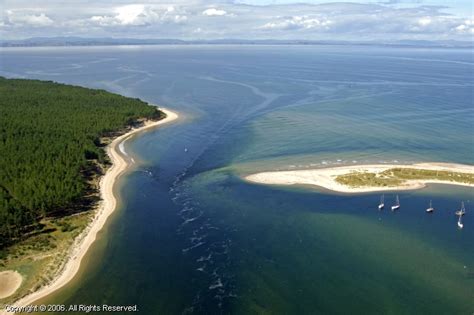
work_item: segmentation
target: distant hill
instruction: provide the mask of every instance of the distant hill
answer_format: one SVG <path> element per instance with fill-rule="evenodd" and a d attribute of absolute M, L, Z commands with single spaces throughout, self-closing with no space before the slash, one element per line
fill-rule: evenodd
<path fill-rule="evenodd" d="M 5 47 L 29 47 L 52 46 L 99 46 L 122 45 L 359 45 L 382 46 L 430 47 L 443 47 L 474 48 L 474 42 L 449 40 L 439 41 L 413 40 L 381 41 L 347 41 L 325 40 L 284 40 L 266 39 L 262 40 L 230 39 L 200 40 L 162 39 L 145 39 L 123 38 L 94 38 L 72 37 L 37 37 L 33 38 L 18 40 L 0 40 L 0 46 Z"/>

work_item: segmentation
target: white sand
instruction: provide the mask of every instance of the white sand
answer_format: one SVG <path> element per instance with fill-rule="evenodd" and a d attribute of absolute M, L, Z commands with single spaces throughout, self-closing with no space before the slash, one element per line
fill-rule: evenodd
<path fill-rule="evenodd" d="M 101 206 L 92 222 L 81 235 L 76 239 L 71 252 L 64 267 L 56 279 L 52 281 L 49 285 L 45 286 L 14 303 L 15 306 L 27 306 L 59 289 L 68 283 L 75 275 L 78 271 L 82 260 L 91 245 L 95 240 L 99 231 L 102 229 L 109 216 L 116 209 L 117 200 L 113 192 L 113 188 L 117 178 L 125 171 L 130 164 L 131 160 L 125 160 L 126 156 L 120 152 L 119 147 L 121 143 L 129 138 L 134 134 L 160 126 L 175 120 L 178 118 L 178 114 L 162 108 L 158 108 L 167 115 L 164 119 L 157 121 L 148 121 L 141 127 L 133 130 L 115 139 L 107 148 L 107 152 L 112 162 L 112 166 L 101 179 L 100 187 L 102 202 Z M 5 312 L 1 314 L 9 314 Z"/>
<path fill-rule="evenodd" d="M 454 182 L 450 181 L 432 180 L 409 180 L 398 186 L 384 187 L 352 187 L 341 184 L 335 181 L 336 176 L 348 174 L 352 172 L 362 172 L 379 173 L 391 168 L 407 168 L 458 172 L 474 174 L 474 166 L 468 165 L 441 163 L 420 163 L 409 165 L 387 165 L 383 164 L 377 165 L 360 165 L 315 169 L 287 171 L 266 172 L 254 174 L 244 177 L 249 181 L 263 184 L 284 185 L 312 185 L 322 187 L 334 191 L 346 193 L 358 193 L 380 191 L 409 190 L 423 188 L 429 183 L 435 183 L 467 186 L 474 187 L 472 184 Z"/>
<path fill-rule="evenodd" d="M 0 299 L 5 298 L 14 294 L 16 290 L 20 287 L 21 284 L 23 279 L 21 275 L 17 272 L 15 271 L 10 270 L 6 271 L 0 272 Z"/>

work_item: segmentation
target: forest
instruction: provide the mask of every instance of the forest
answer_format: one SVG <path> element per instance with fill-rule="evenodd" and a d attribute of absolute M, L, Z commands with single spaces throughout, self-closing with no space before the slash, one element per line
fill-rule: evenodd
<path fill-rule="evenodd" d="M 85 201 L 87 197 L 97 187 L 92 187 L 91 178 L 100 174 L 108 162 L 102 139 L 116 135 L 145 118 L 157 120 L 165 115 L 154 107 L 138 99 L 129 98 L 101 90 L 91 89 L 46 81 L 0 78 L 0 250 L 35 230 L 42 219 L 46 217 L 59 217 L 90 209 L 91 205 Z"/>

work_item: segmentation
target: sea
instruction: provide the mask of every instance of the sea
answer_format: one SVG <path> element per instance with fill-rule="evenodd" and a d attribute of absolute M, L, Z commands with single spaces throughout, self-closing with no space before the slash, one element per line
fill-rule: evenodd
<path fill-rule="evenodd" d="M 315 187 L 269 186 L 245 182 L 244 175 L 267 170 L 287 170 L 370 163 L 440 162 L 474 164 L 474 56 L 471 49 L 361 46 L 272 46 L 206 45 L 164 46 L 5 48 L 0 49 L 0 75 L 7 77 L 40 79 L 101 89 L 140 99 L 178 112 L 181 118 L 175 123 L 140 135 L 125 142 L 123 149 L 136 163 L 120 178 L 115 188 L 120 204 L 87 254 L 77 276 L 67 286 L 39 302 L 43 304 L 76 305 L 136 305 L 141 314 L 473 314 L 474 308 L 474 188 L 433 184 L 421 190 L 385 193 L 385 202 L 389 206 L 399 194 L 401 206 L 400 211 L 377 210 L 380 193 L 340 194 Z M 458 229 L 455 214 L 463 200 L 467 211 L 463 219 L 464 229 Z M 435 210 L 431 215 L 425 212 L 431 199 Z"/>

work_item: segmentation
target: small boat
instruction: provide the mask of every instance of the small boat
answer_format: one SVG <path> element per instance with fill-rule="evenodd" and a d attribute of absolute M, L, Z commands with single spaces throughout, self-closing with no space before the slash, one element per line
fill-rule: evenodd
<path fill-rule="evenodd" d="M 463 227 L 463 223 L 461 221 L 462 216 L 459 216 L 459 218 L 457 224 L 460 229 L 464 228 Z"/>
<path fill-rule="evenodd" d="M 188 149 L 186 148 L 185 147 L 184 152 L 188 152 Z"/>
<path fill-rule="evenodd" d="M 426 209 L 426 212 L 431 213 L 435 210 L 434 209 L 432 206 L 432 201 L 430 200 L 429 208 Z"/>
<path fill-rule="evenodd" d="M 397 195 L 396 197 L 396 201 L 394 205 L 391 208 L 392 211 L 397 210 L 400 208 L 399 196 Z"/>
<path fill-rule="evenodd" d="M 379 206 L 378 204 L 378 209 L 381 210 L 384 208 L 384 195 L 382 195 L 380 201 Z"/>
<path fill-rule="evenodd" d="M 466 212 L 464 204 L 464 202 L 462 202 L 461 205 L 461 209 L 455 212 L 456 215 L 459 216 L 463 216 Z"/>

